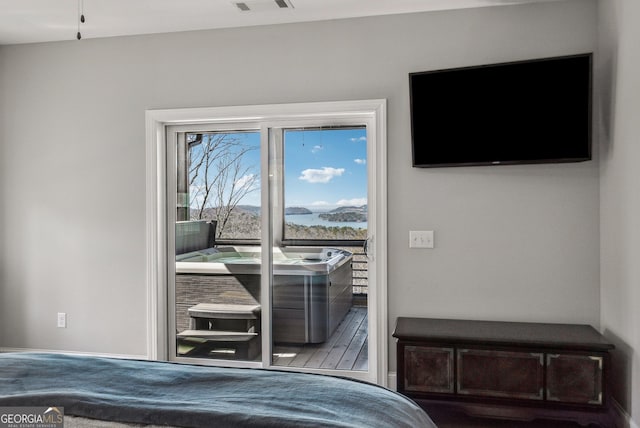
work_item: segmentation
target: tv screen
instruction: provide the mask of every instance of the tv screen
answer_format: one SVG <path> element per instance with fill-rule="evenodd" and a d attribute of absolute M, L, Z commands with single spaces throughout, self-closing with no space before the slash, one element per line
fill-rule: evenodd
<path fill-rule="evenodd" d="M 591 84 L 592 54 L 567 56 L 426 72 L 410 73 L 411 121 L 413 167 L 431 167 L 584 161 L 591 159 Z"/>

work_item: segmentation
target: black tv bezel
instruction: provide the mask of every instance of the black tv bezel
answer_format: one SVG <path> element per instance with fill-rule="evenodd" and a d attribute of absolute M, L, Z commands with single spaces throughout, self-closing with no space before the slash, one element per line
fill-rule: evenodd
<path fill-rule="evenodd" d="M 588 161 L 592 160 L 593 140 L 592 135 L 593 129 L 593 52 L 576 54 L 514 61 L 441 69 L 409 73 L 410 118 L 411 125 L 411 135 L 412 167 L 417 168 L 463 167 L 470 166 L 522 165 L 534 164 L 574 163 Z M 416 155 L 415 150 L 416 144 L 415 137 L 414 106 L 413 77 L 421 75 L 459 71 L 484 68 L 506 66 L 520 64 L 533 63 L 551 60 L 561 60 L 582 57 L 589 58 L 589 63 L 588 76 L 589 80 L 588 95 L 588 108 L 589 112 L 587 136 L 587 157 L 560 158 L 520 159 L 509 160 L 443 163 L 416 163 Z"/>

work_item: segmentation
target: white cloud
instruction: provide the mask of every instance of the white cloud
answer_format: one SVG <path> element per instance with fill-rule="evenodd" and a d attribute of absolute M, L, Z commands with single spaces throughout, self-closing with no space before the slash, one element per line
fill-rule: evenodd
<path fill-rule="evenodd" d="M 365 141 L 367 140 L 366 136 L 361 136 L 363 137 L 355 138 L 350 138 L 350 141 L 355 142 Z"/>
<path fill-rule="evenodd" d="M 312 183 L 327 183 L 335 177 L 341 176 L 344 173 L 345 169 L 341 168 L 324 167 L 321 169 L 307 169 L 302 171 L 298 179 Z"/>
<path fill-rule="evenodd" d="M 257 183 L 257 178 L 256 174 L 247 174 L 235 181 L 236 186 L 241 189 L 246 187 L 251 188 L 255 188 Z"/>
<path fill-rule="evenodd" d="M 328 202 L 324 201 L 315 201 L 310 205 L 320 207 L 329 206 L 330 204 Z"/>
<path fill-rule="evenodd" d="M 319 145 L 315 145 L 312 149 L 311 152 L 314 154 L 322 150 L 323 150 L 323 146 Z"/>
<path fill-rule="evenodd" d="M 361 165 L 366 164 L 366 159 L 363 159 L 357 158 L 353 160 L 355 161 L 354 162 Z"/>
<path fill-rule="evenodd" d="M 367 204 L 367 198 L 355 198 L 351 199 L 343 199 L 339 200 L 336 204 L 339 206 L 362 206 Z"/>

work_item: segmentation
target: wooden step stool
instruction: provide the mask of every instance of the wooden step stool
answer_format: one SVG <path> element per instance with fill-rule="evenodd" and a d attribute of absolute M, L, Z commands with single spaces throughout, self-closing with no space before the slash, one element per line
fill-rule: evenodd
<path fill-rule="evenodd" d="M 210 303 L 200 303 L 188 309 L 191 320 L 190 329 L 177 334 L 178 338 L 196 337 L 206 341 L 198 351 L 202 351 L 205 347 L 207 352 L 214 352 L 218 350 L 233 350 L 235 359 L 254 359 L 259 355 L 261 347 L 259 332 L 261 305 Z"/>

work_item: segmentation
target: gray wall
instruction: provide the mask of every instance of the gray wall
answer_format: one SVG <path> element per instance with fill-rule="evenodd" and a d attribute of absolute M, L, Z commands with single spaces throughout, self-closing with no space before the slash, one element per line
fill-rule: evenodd
<path fill-rule="evenodd" d="M 486 167 L 427 170 L 410 168 L 408 72 L 594 51 L 596 44 L 596 2 L 580 0 L 303 24 L 1 47 L 0 52 L 1 135 L 0 194 L 2 198 L 0 256 L 0 346 L 141 355 L 146 354 L 145 225 L 145 109 L 384 98 L 388 99 L 389 287 L 389 323 L 391 331 L 397 316 L 447 317 L 537 321 L 599 323 L 599 189 L 597 160 L 576 164 Z M 408 230 L 435 229 L 435 250 L 409 250 Z M 57 312 L 68 312 L 69 328 L 57 330 L 55 323 Z M 395 371 L 395 346 L 390 341 L 390 371 Z"/>
<path fill-rule="evenodd" d="M 640 102 L 640 57 L 638 47 L 640 36 L 640 3 L 634 0 L 600 1 L 599 16 L 600 27 L 599 66 L 601 82 L 601 114 L 597 126 L 601 143 L 601 284 L 602 328 L 607 336 L 616 344 L 612 366 L 615 380 L 613 391 L 615 398 L 635 420 L 635 428 L 640 420 L 640 192 L 640 166 L 639 122 Z"/>

